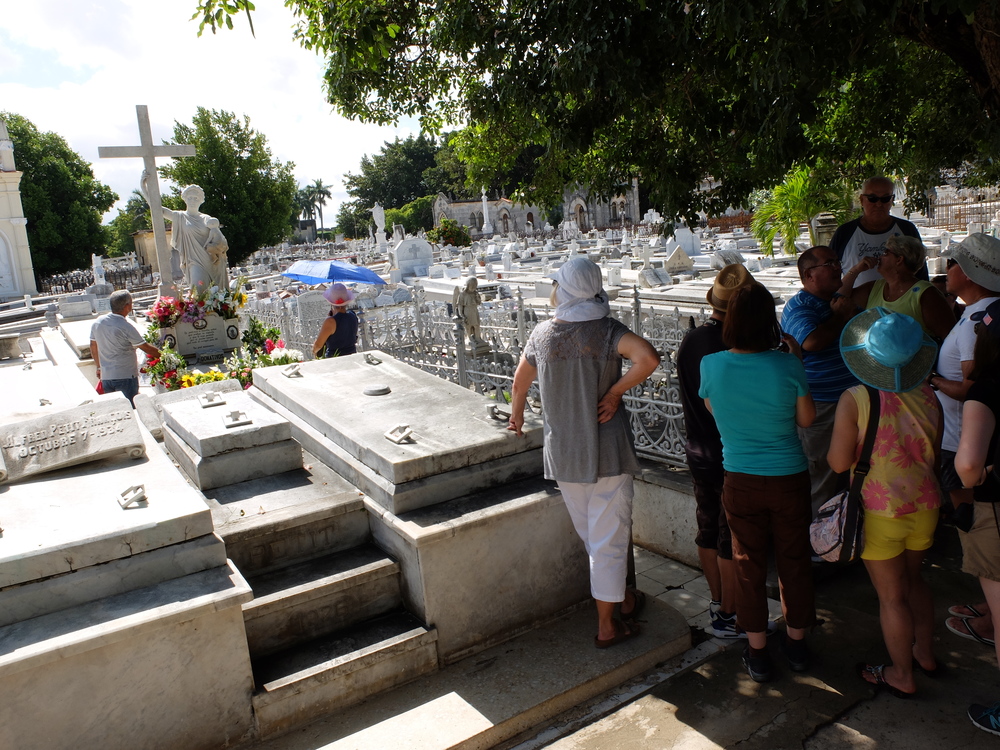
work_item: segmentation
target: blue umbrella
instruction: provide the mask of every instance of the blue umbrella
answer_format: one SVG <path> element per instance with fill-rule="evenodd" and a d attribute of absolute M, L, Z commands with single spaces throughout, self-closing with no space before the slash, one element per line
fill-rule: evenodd
<path fill-rule="evenodd" d="M 293 263 L 282 275 L 311 285 L 315 285 L 339 281 L 353 281 L 374 284 L 385 284 L 386 282 L 370 269 L 342 261 L 334 260 L 300 260 Z"/>

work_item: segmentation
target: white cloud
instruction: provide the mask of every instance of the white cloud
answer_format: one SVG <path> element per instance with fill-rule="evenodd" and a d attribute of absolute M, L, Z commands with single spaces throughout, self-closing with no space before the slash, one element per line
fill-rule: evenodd
<path fill-rule="evenodd" d="M 5 6 L 0 34 L 0 109 L 21 113 L 41 129 L 55 131 L 94 166 L 95 175 L 114 189 L 124 201 L 137 185 L 141 165 L 138 160 L 98 159 L 97 146 L 138 144 L 135 104 L 148 104 L 154 141 L 171 138 L 174 121 L 189 123 L 199 105 L 249 116 L 252 127 L 265 135 L 275 158 L 294 162 L 296 178 L 303 184 L 319 178 L 331 185 L 334 198 L 323 212 L 331 220 L 340 201 L 344 200 L 343 174 L 357 170 L 362 154 L 378 152 L 384 141 L 418 132 L 416 122 L 404 121 L 397 127 L 379 127 L 352 122 L 334 114 L 322 95 L 323 60 L 292 41 L 293 13 L 274 0 L 258 4 L 253 17 L 256 37 L 251 36 L 244 18 L 236 20 L 236 29 L 197 37 L 197 21 L 189 20 L 197 4 L 195 0 L 34 0 Z"/>

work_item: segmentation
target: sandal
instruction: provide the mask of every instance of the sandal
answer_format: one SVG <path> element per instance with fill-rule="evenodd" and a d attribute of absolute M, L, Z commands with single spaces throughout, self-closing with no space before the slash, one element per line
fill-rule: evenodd
<path fill-rule="evenodd" d="M 995 647 L 995 641 L 980 635 L 972 628 L 970 621 L 972 617 L 949 617 L 945 622 L 947 629 L 960 637 L 976 641 L 984 645 Z M 964 627 L 964 631 L 959 629 L 959 623 Z"/>
<path fill-rule="evenodd" d="M 646 597 L 645 593 L 637 589 L 629 589 L 634 596 L 633 606 L 630 612 L 626 613 L 620 607 L 620 616 L 623 621 L 630 622 L 635 620 L 642 612 L 646 604 Z"/>
<path fill-rule="evenodd" d="M 630 639 L 638 635 L 640 633 L 638 626 L 633 623 L 629 624 L 617 619 L 613 621 L 615 631 L 615 635 L 607 639 L 601 639 L 595 635 L 594 642 L 595 647 L 599 649 L 605 649 Z"/>
<path fill-rule="evenodd" d="M 986 616 L 988 613 L 982 612 L 972 605 L 952 605 L 947 611 L 949 615 L 960 618 L 978 618 Z"/>
<path fill-rule="evenodd" d="M 862 680 L 876 688 L 884 690 L 895 697 L 902 699 L 908 699 L 914 696 L 916 693 L 907 693 L 893 686 L 886 681 L 883 674 L 886 665 L 870 665 L 862 662 L 858 664 L 856 668 L 859 676 Z M 866 675 L 872 676 L 873 680 L 868 679 Z"/>

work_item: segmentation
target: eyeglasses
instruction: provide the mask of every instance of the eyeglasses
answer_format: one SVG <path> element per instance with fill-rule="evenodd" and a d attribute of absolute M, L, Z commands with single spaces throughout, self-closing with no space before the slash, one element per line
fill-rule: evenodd
<path fill-rule="evenodd" d="M 894 199 L 894 194 L 879 196 L 875 194 L 861 194 L 861 197 L 865 198 L 871 203 L 891 203 Z"/>
<path fill-rule="evenodd" d="M 809 270 L 816 268 L 826 267 L 837 268 L 841 268 L 841 261 L 836 259 L 832 259 L 827 261 L 823 263 L 819 263 L 809 267 Z"/>

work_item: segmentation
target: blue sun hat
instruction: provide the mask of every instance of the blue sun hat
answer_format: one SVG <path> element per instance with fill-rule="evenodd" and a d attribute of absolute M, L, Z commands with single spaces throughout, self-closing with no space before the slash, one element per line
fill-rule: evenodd
<path fill-rule="evenodd" d="M 904 392 L 913 389 L 926 379 L 936 361 L 938 348 L 936 343 L 924 332 L 919 322 L 907 315 L 876 307 L 863 312 L 848 322 L 841 335 L 840 344 L 842 357 L 849 370 L 863 383 L 879 390 L 891 392 Z"/>

